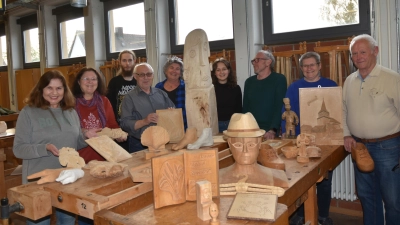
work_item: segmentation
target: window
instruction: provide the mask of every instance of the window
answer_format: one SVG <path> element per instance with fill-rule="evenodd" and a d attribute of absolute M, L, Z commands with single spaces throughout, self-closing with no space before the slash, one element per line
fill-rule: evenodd
<path fill-rule="evenodd" d="M 7 70 L 7 45 L 5 31 L 5 26 L 4 24 L 0 24 L 0 71 L 5 70 Z"/>
<path fill-rule="evenodd" d="M 70 65 L 74 63 L 86 63 L 85 37 L 85 30 L 83 14 L 83 9 L 70 6 L 69 4 L 64 6 L 58 7 L 52 10 L 52 14 L 56 15 L 58 27 L 57 33 L 58 35 L 59 62 L 60 65 Z"/>
<path fill-rule="evenodd" d="M 38 33 L 37 16 L 38 15 L 35 14 L 24 17 L 17 20 L 17 24 L 21 25 L 22 36 L 23 58 L 23 66 L 26 70 L 26 68 L 38 68 L 40 65 L 39 60 L 40 62 L 40 55 L 39 38 Z"/>
<path fill-rule="evenodd" d="M 199 28 L 203 29 L 207 34 L 211 50 L 220 50 L 226 48 L 234 49 L 233 34 L 232 0 L 206 0 L 198 1 L 176 0 L 169 0 L 170 30 L 171 49 L 173 54 L 178 54 L 183 52 L 183 47 L 187 34 L 193 30 Z"/>
<path fill-rule="evenodd" d="M 264 41 L 265 44 L 273 44 L 306 41 L 312 41 L 336 38 L 344 38 L 363 33 L 370 33 L 370 26 L 369 1 L 351 0 L 339 0 L 333 1 L 309 0 L 305 5 L 303 1 L 293 0 L 263 0 Z"/>
<path fill-rule="evenodd" d="M 107 60 L 117 59 L 119 54 L 123 50 L 133 50 L 137 56 L 146 56 L 146 44 L 145 25 L 144 4 L 144 0 L 116 0 L 110 1 L 104 0 L 104 14 L 106 29 Z"/>

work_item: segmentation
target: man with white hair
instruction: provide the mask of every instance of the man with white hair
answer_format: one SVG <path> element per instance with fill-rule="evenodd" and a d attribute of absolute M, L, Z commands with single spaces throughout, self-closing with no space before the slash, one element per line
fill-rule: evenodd
<path fill-rule="evenodd" d="M 363 208 L 364 225 L 381 224 L 392 225 L 399 224 L 400 220 L 400 170 L 398 166 L 400 154 L 400 75 L 396 72 L 377 64 L 377 57 L 379 49 L 375 40 L 369 35 L 364 34 L 354 37 L 350 44 L 351 58 L 358 70 L 350 75 L 345 81 L 343 89 L 343 110 L 344 144 L 345 149 L 350 152 L 357 142 L 363 143 L 366 147 L 374 162 L 375 167 L 373 171 L 369 173 L 361 172 L 354 163 L 354 166 L 357 193 Z M 385 209 L 385 217 L 383 213 L 383 205 Z"/>
<path fill-rule="evenodd" d="M 122 101 L 121 110 L 121 128 L 130 134 L 129 143 L 129 153 L 145 149 L 141 144 L 140 138 L 144 130 L 150 126 L 157 125 L 158 119 L 156 112 L 159 109 L 165 109 L 175 107 L 173 103 L 165 92 L 157 88 L 152 87 L 154 71 L 152 67 L 147 63 L 140 63 L 135 66 L 134 71 L 134 77 L 137 81 L 137 87 L 126 95 Z"/>

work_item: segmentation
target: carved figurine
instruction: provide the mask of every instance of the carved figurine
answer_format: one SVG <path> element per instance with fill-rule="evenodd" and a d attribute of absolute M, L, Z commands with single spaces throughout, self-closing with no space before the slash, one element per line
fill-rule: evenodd
<path fill-rule="evenodd" d="M 202 134 L 197 140 L 197 141 L 192 144 L 188 144 L 187 149 L 198 149 L 202 146 L 211 146 L 213 145 L 213 141 L 212 130 L 211 128 L 204 128 Z"/>
<path fill-rule="evenodd" d="M 176 144 L 172 145 L 172 150 L 179 150 L 184 148 L 189 144 L 190 144 L 194 143 L 197 139 L 197 132 L 196 128 L 188 128 L 187 127 L 186 132 L 182 140 L 180 140 L 178 144 Z"/>
<path fill-rule="evenodd" d="M 211 219 L 209 211 L 209 209 L 212 203 L 212 195 L 211 182 L 210 182 L 206 180 L 201 180 L 203 181 L 197 181 L 196 184 L 197 207 L 197 216 L 203 221 Z"/>
<path fill-rule="evenodd" d="M 113 162 L 102 161 L 92 160 L 87 164 L 86 168 L 91 170 L 90 171 L 90 175 L 97 178 L 115 177 L 120 176 L 123 174 L 124 170 L 127 166 L 126 164 L 117 163 Z"/>
<path fill-rule="evenodd" d="M 235 164 L 220 170 L 220 184 L 226 184 L 237 183 L 241 176 L 248 176 L 247 182 L 255 184 L 268 185 L 283 187 L 288 187 L 288 180 L 285 172 L 281 170 L 276 170 L 262 166 L 257 163 L 257 155 L 258 157 L 262 137 L 265 132 L 265 130 L 260 129 L 253 115 L 249 113 L 244 114 L 236 113 L 232 115 L 228 128 L 224 133 L 224 135 L 228 136 L 228 143 L 233 156 L 235 160 Z"/>
<path fill-rule="evenodd" d="M 169 135 L 166 129 L 162 127 L 158 126 L 150 126 L 152 127 L 148 127 L 142 134 L 141 139 L 142 146 L 143 145 L 148 147 L 148 151 L 145 152 L 146 159 L 149 159 L 156 156 L 167 154 L 168 152 L 165 148 L 165 144 L 169 142 Z"/>
<path fill-rule="evenodd" d="M 197 29 L 190 32 L 185 39 L 184 52 L 184 58 L 185 60 L 183 77 L 185 82 L 185 97 L 186 111 L 191 113 L 187 113 L 187 123 L 189 127 L 195 127 L 197 130 L 197 136 L 200 136 L 204 128 L 211 128 L 213 136 L 218 133 L 218 123 L 215 91 L 212 82 L 208 58 L 210 55 L 209 45 L 207 36 L 204 30 Z"/>
<path fill-rule="evenodd" d="M 220 222 L 218 218 L 219 212 L 217 204 L 213 202 L 210 207 L 210 211 L 209 213 L 212 218 L 212 220 L 210 222 L 211 225 L 219 225 L 220 223 Z"/>
<path fill-rule="evenodd" d="M 298 115 L 293 111 L 291 109 L 290 103 L 290 99 L 288 98 L 284 98 L 283 101 L 285 105 L 285 110 L 286 110 L 282 115 L 282 119 L 285 120 L 286 120 L 286 127 L 285 125 L 286 131 L 286 137 L 289 138 L 294 138 L 296 134 L 295 133 L 295 127 L 298 125 L 299 121 Z"/>

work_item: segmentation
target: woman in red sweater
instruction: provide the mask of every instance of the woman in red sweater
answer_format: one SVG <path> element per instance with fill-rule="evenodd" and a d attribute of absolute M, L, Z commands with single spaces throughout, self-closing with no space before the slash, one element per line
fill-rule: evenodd
<path fill-rule="evenodd" d="M 78 114 L 83 132 L 89 137 L 96 137 L 98 131 L 105 127 L 112 128 L 119 128 L 119 126 L 115 119 L 113 109 L 107 97 L 105 97 L 106 91 L 105 83 L 98 72 L 94 68 L 85 67 L 79 71 L 73 83 L 72 91 L 76 99 L 76 104 L 75 108 Z M 104 161 L 104 158 L 92 148 L 89 146 L 78 151 L 80 155 L 85 161 L 87 163 L 92 160 Z M 125 141 L 122 139 L 117 139 L 117 141 Z"/>

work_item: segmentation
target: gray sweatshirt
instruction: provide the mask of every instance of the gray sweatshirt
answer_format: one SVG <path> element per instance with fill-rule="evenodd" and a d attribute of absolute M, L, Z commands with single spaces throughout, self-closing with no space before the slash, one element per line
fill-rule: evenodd
<path fill-rule="evenodd" d="M 63 147 L 69 147 L 77 150 L 87 146 L 80 128 L 80 122 L 77 114 L 74 109 L 64 111 L 60 108 L 51 108 L 46 110 L 38 108 L 26 106 L 20 111 L 16 126 L 16 131 L 14 141 L 13 151 L 16 157 L 23 159 L 22 180 L 23 184 L 27 183 L 27 176 L 46 169 L 54 169 L 63 167 L 59 162 L 59 158 L 55 156 L 50 152 L 46 150 L 46 144 L 54 144 L 59 150 Z M 54 117 L 52 116 L 51 112 L 53 113 Z"/>

